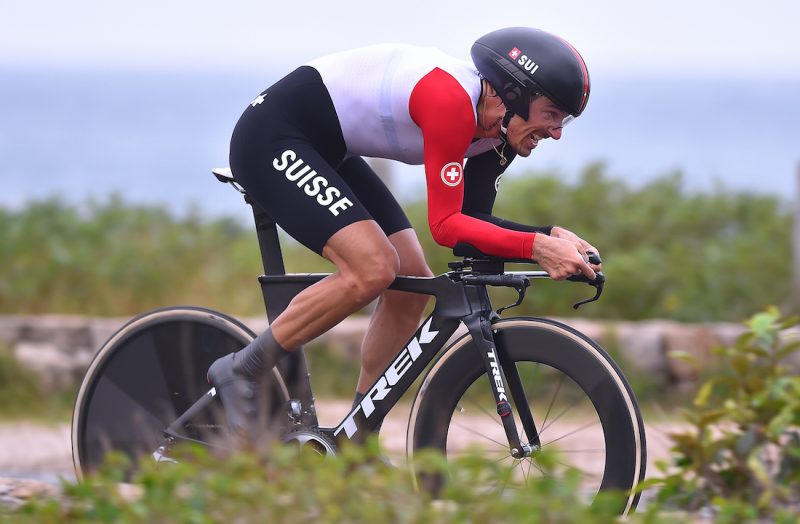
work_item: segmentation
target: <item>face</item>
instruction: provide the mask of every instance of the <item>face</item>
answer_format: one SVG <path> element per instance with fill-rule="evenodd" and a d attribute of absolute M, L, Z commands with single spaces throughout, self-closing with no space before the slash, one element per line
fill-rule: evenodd
<path fill-rule="evenodd" d="M 513 116 L 508 125 L 507 136 L 509 145 L 521 156 L 525 157 L 529 156 L 540 140 L 548 138 L 560 140 L 562 132 L 562 123 L 568 114 L 560 109 L 547 97 L 539 96 L 530 103 L 529 117 L 526 121 L 517 115 Z"/>

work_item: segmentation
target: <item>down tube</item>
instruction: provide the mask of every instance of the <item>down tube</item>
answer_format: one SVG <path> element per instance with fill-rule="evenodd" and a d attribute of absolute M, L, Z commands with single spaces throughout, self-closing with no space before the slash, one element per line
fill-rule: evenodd
<path fill-rule="evenodd" d="M 352 409 L 334 431 L 334 435 L 338 441 L 349 440 L 361 443 L 394 406 L 422 372 L 459 326 L 460 320 L 440 317 L 434 314 L 428 317 L 412 338 L 389 365 L 383 373 L 368 390 L 361 402 Z"/>

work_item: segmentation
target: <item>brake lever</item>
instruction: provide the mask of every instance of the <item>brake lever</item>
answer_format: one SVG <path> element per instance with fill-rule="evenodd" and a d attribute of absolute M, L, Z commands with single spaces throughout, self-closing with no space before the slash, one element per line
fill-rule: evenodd
<path fill-rule="evenodd" d="M 573 307 L 576 311 L 581 306 L 598 300 L 603 291 L 606 278 L 602 272 L 597 272 L 594 280 L 589 279 L 584 275 L 576 275 L 568 277 L 567 280 L 574 282 L 580 282 L 588 284 L 596 289 L 596 292 L 594 297 L 581 301 L 573 305 Z"/>
<path fill-rule="evenodd" d="M 530 285 L 530 281 L 527 279 L 523 279 L 521 283 L 518 283 L 512 287 L 518 292 L 518 298 L 516 302 L 512 304 L 500 308 L 495 312 L 499 316 L 504 311 L 520 305 L 524 299 L 527 289 Z"/>

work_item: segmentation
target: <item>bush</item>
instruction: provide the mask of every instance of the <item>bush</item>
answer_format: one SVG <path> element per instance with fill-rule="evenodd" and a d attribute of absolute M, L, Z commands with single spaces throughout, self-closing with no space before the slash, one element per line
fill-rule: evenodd
<path fill-rule="evenodd" d="M 573 472 L 564 478 L 546 477 L 530 481 L 525 491 L 505 485 L 507 472 L 491 458 L 468 455 L 451 465 L 450 479 L 439 500 L 415 490 L 408 471 L 386 466 L 378 459 L 376 445 L 365 448 L 346 447 L 336 458 L 322 457 L 313 453 L 299 453 L 292 447 L 275 448 L 267 459 L 245 454 L 219 459 L 198 448 L 185 449 L 180 464 L 158 466 L 149 462 L 137 475 L 133 489 L 121 490 L 118 485 L 128 463 L 117 455 L 98 475 L 83 482 L 65 485 L 63 501 L 34 501 L 12 515 L 17 522 L 58 523 L 83 522 L 144 523 L 293 522 L 384 522 L 419 523 L 475 522 L 582 523 L 593 524 L 618 522 L 612 510 L 613 495 L 589 508 L 579 496 L 579 476 Z M 440 456 L 428 455 L 416 464 L 426 472 L 441 473 L 445 466 Z M 504 488 L 486 489 L 486 479 L 499 483 Z M 557 457 L 544 455 L 543 463 L 554 463 Z M 662 522 L 652 515 L 636 521 Z"/>
<path fill-rule="evenodd" d="M 503 180 L 494 211 L 497 216 L 528 224 L 555 224 L 568 228 L 595 245 L 603 256 L 608 285 L 600 303 L 573 311 L 570 305 L 592 293 L 584 286 L 541 281 L 534 284 L 525 303 L 513 313 L 524 314 L 638 319 L 667 318 L 683 321 L 736 321 L 754 314 L 766 303 L 789 304 L 792 289 L 784 284 L 791 280 L 791 208 L 778 197 L 733 191 L 721 186 L 709 193 L 693 193 L 687 190 L 679 172 L 659 177 L 638 188 L 609 176 L 604 165 L 588 165 L 575 184 L 568 184 L 556 173 L 536 172 Z M 453 253 L 435 245 L 427 229 L 426 206 L 421 201 L 408 208 L 434 272 L 444 271 Z M 748 278 L 731 278 L 745 274 Z"/>
<path fill-rule="evenodd" d="M 791 279 L 791 208 L 778 197 L 730 191 L 721 187 L 710 193 L 693 194 L 685 189 L 680 174 L 664 176 L 637 189 L 608 176 L 601 165 L 588 166 L 575 184 L 568 184 L 556 173 L 533 173 L 504 181 L 495 206 L 496 215 L 523 223 L 563 225 L 601 248 L 608 285 L 601 304 L 574 312 L 570 306 L 592 292 L 584 286 L 538 281 L 528 298 L 513 314 L 526 314 L 636 319 L 665 318 L 687 321 L 737 320 L 753 314 L 765 303 L 789 303 L 792 289 L 784 284 Z M 263 314 L 263 301 L 255 278 L 262 268 L 253 226 L 227 218 L 207 218 L 198 211 L 178 218 L 164 206 L 141 206 L 113 197 L 76 206 L 55 198 L 29 203 L 22 210 L 0 210 L 0 313 L 22 314 L 50 312 L 125 316 L 168 304 L 200 304 L 236 314 Z M 451 250 L 435 245 L 428 230 L 425 198 L 403 205 L 418 234 L 431 267 L 437 273 L 448 270 L 446 263 L 454 259 Z M 283 245 L 287 271 L 331 271 L 332 264 L 285 237 Z M 497 290 L 497 306 L 513 302 L 516 296 L 511 290 Z"/>
<path fill-rule="evenodd" d="M 690 429 L 671 436 L 675 444 L 672 465 L 660 464 L 666 476 L 654 482 L 660 484 L 659 501 L 692 510 L 706 507 L 716 512 L 720 522 L 740 522 L 757 518 L 783 519 L 796 514 L 800 507 L 800 376 L 792 373 L 785 363 L 800 347 L 798 342 L 785 342 L 782 331 L 798 324 L 797 318 L 781 319 L 779 311 L 774 308 L 753 317 L 748 323 L 749 329 L 731 348 L 719 348 L 715 351 L 721 367 L 697 390 L 692 409 L 685 412 Z"/>
<path fill-rule="evenodd" d="M 74 402 L 75 393 L 73 389 L 44 394 L 37 378 L 33 373 L 21 366 L 14 356 L 12 350 L 6 345 L 0 343 L 0 397 L 2 401 L 0 405 L 0 418 L 38 418 L 44 420 L 62 420 L 68 417 Z"/>

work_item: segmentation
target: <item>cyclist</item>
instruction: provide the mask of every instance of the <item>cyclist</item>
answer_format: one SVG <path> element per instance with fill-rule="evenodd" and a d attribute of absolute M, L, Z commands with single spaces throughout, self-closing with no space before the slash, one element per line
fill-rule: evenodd
<path fill-rule="evenodd" d="M 396 45 L 373 46 L 321 57 L 297 69 L 260 94 L 245 108 L 231 139 L 230 164 L 234 177 L 289 235 L 336 265 L 336 272 L 300 293 L 266 331 L 243 349 L 214 361 L 207 375 L 222 399 L 230 429 L 247 439 L 256 436 L 261 422 L 257 392 L 261 379 L 286 353 L 316 337 L 375 299 L 379 298 L 362 346 L 361 372 L 354 402 L 358 402 L 417 327 L 428 298 L 386 289 L 398 274 L 432 277 L 416 235 L 400 206 L 362 157 L 379 157 L 425 166 L 429 224 L 434 240 L 447 247 L 464 241 L 491 255 L 534 260 L 556 280 L 580 273 L 592 278 L 599 267 L 588 264 L 585 252 L 598 250 L 573 233 L 561 227 L 526 226 L 491 215 L 500 176 L 515 156 L 528 157 L 541 139 L 561 139 L 564 124 L 583 113 L 591 89 L 584 60 L 570 44 L 557 36 L 532 28 L 504 28 L 480 37 L 471 48 L 473 64 L 456 60 L 435 49 Z"/>

